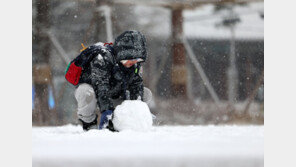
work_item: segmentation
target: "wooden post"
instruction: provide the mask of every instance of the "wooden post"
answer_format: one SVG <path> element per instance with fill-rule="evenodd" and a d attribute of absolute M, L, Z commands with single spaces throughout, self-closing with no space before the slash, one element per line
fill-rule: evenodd
<path fill-rule="evenodd" d="M 173 43 L 172 47 L 173 61 L 171 75 L 172 88 L 172 92 L 173 96 L 177 96 L 187 97 L 187 92 L 186 88 L 187 76 L 186 64 L 185 49 L 183 44 L 181 38 L 183 35 L 183 22 L 182 9 L 172 9 L 172 41 Z"/>
<path fill-rule="evenodd" d="M 48 0 L 36 0 L 35 5 L 36 3 L 37 12 L 35 28 L 35 32 L 33 38 L 33 50 L 34 54 L 33 61 L 33 81 L 35 89 L 35 96 L 33 116 L 33 124 L 38 125 L 49 125 L 49 120 L 50 112 L 48 102 L 48 87 L 50 82 L 51 76 L 51 71 L 49 66 L 50 44 L 50 40 L 47 33 L 50 27 L 50 20 L 49 13 L 50 7 L 49 9 L 50 1 Z"/>

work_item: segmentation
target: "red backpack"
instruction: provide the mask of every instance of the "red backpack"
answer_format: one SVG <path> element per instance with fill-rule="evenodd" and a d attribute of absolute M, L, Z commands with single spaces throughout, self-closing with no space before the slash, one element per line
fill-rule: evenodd
<path fill-rule="evenodd" d="M 68 82 L 74 85 L 76 85 L 79 83 L 80 77 L 82 73 L 84 67 L 89 64 L 90 61 L 101 52 L 102 48 L 102 46 L 100 45 L 93 45 L 86 48 L 83 44 L 81 44 L 83 48 L 84 49 L 80 50 L 81 52 L 76 58 L 69 63 L 65 72 L 65 77 Z M 104 47 L 106 44 L 111 45 L 113 44 L 111 43 L 104 43 Z"/>
<path fill-rule="evenodd" d="M 82 71 L 82 67 L 80 67 L 76 65 L 75 64 L 75 60 L 73 63 L 73 61 L 69 63 L 65 72 L 65 77 L 68 82 L 74 85 L 76 85 L 80 82 L 79 81 Z"/>

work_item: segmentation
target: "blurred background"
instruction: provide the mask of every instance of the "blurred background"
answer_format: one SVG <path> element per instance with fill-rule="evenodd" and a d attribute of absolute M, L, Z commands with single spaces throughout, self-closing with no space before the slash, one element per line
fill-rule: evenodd
<path fill-rule="evenodd" d="M 153 91 L 153 101 L 149 106 L 153 114 L 157 116 L 156 125 L 182 125 L 229 124 L 264 124 L 264 1 L 258 0 L 107 0 L 32 0 L 32 28 L 33 47 L 32 52 L 32 73 L 33 77 L 32 86 L 32 110 L 33 126 L 77 124 L 76 109 L 77 105 L 74 96 L 75 87 L 65 80 L 64 73 L 69 62 L 80 53 L 81 45 L 89 46 L 97 42 L 113 42 L 118 35 L 127 30 L 137 30 L 143 33 L 147 38 L 148 58 L 143 69 L 144 85 Z"/>

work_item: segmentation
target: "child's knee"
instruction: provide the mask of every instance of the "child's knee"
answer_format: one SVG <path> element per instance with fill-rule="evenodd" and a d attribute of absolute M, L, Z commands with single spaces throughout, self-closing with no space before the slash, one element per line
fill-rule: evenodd
<path fill-rule="evenodd" d="M 75 97 L 78 103 L 81 103 L 88 104 L 95 100 L 95 94 L 93 89 L 91 85 L 87 84 L 82 84 L 76 89 L 75 93 Z"/>

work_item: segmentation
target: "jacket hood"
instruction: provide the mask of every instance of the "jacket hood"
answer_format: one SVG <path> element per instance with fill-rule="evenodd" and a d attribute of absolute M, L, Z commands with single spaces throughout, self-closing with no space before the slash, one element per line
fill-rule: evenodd
<path fill-rule="evenodd" d="M 115 39 L 114 48 L 115 55 L 117 63 L 118 62 L 120 62 L 122 60 L 127 60 L 140 58 L 144 60 L 145 61 L 147 57 L 146 44 L 146 39 L 144 35 L 138 31 L 126 31 L 120 35 Z"/>

